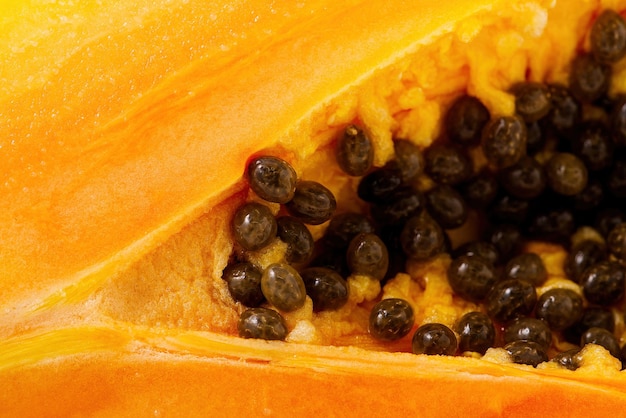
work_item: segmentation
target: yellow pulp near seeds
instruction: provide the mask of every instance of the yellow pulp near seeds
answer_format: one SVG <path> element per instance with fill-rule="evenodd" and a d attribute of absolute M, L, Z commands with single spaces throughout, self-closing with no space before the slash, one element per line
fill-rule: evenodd
<path fill-rule="evenodd" d="M 587 32 L 598 10 L 605 8 L 623 9 L 626 5 L 616 1 L 583 1 L 575 7 L 561 1 L 554 9 L 549 2 L 542 6 L 535 3 L 522 4 L 496 13 L 486 12 L 461 22 L 454 30 L 423 46 L 393 66 L 377 73 L 359 87 L 343 94 L 267 153 L 280 155 L 292 162 L 301 178 L 320 181 L 337 195 L 338 211 L 363 210 L 363 204 L 355 196 L 358 179 L 345 177 L 334 162 L 333 140 L 345 125 L 356 121 L 366 128 L 375 144 L 375 166 L 381 166 L 393 157 L 393 138 L 405 138 L 425 148 L 441 136 L 441 117 L 453 99 L 466 92 L 481 99 L 493 115 L 506 115 L 514 112 L 513 96 L 506 91 L 513 83 L 524 80 L 567 83 L 569 64 L 576 52 L 588 48 Z M 108 317 L 145 326 L 212 331 L 234 335 L 239 314 L 244 308 L 232 301 L 221 275 L 233 247 L 229 227 L 230 215 L 236 206 L 247 199 L 255 199 L 242 180 L 240 192 L 188 226 L 131 268 L 113 279 L 91 298 L 95 307 Z M 445 277 L 449 256 L 441 255 L 426 263 L 410 262 L 406 274 L 400 274 L 381 289 L 379 282 L 368 277 L 354 276 L 348 279 L 350 294 L 349 302 L 337 311 L 314 313 L 310 298 L 302 309 L 285 315 L 290 331 L 286 341 L 330 345 L 353 345 L 379 350 L 410 351 L 410 336 L 391 345 L 375 341 L 367 333 L 369 309 L 379 298 L 400 297 L 410 301 L 416 313 L 416 323 L 437 322 L 452 326 L 463 313 L 480 308 L 453 295 Z M 527 250 L 539 252 L 546 265 L 550 278 L 538 293 L 554 287 L 568 287 L 580 292 L 579 288 L 565 277 L 563 270 L 564 250 L 559 246 L 535 243 Z M 261 267 L 282 260 L 286 247 L 277 239 L 270 247 L 248 256 Z M 615 65 L 611 94 L 626 91 L 626 64 L 626 60 Z M 619 364 L 602 349 L 585 349 L 586 355 L 595 358 L 594 364 L 619 369 Z M 451 235 L 458 244 L 480 233 L 471 222 Z M 507 361 L 499 350 L 490 350 L 484 358 L 494 361 Z M 622 315 L 616 314 L 618 335 L 625 337 Z M 316 238 L 322 235 L 326 224 L 310 228 Z M 567 344 L 555 341 L 555 346 L 567 350 Z M 476 168 L 485 163 L 476 155 Z"/>

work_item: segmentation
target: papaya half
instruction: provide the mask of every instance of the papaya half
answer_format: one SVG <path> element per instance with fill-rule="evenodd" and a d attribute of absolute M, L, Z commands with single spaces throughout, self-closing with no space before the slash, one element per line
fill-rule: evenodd
<path fill-rule="evenodd" d="M 284 315 L 290 331 L 285 342 L 240 338 L 237 326 L 244 307 L 233 299 L 221 275 L 237 250 L 230 224 L 234 212 L 246 201 L 255 200 L 244 171 L 251 157 L 270 154 L 290 162 L 300 178 L 323 182 L 335 193 L 339 210 L 362 210 L 362 203 L 350 197 L 359 180 L 341 173 L 334 159 L 334 144 L 347 124 L 364 125 L 373 143 L 375 168 L 393 159 L 395 139 L 404 138 L 424 150 L 443 135 L 441 121 L 454 98 L 466 93 L 479 98 L 492 115 L 510 116 L 517 110 L 510 86 L 523 81 L 568 83 L 572 59 L 589 48 L 589 28 L 602 10 L 626 11 L 626 0 L 576 0 L 350 1 L 304 0 L 295 2 L 166 0 L 53 2 L 0 0 L 0 156 L 0 214 L 0 416 L 385 416 L 543 416 L 547 415 L 590 416 L 620 413 L 626 404 L 626 380 L 620 361 L 596 344 L 584 348 L 576 371 L 547 362 L 537 367 L 515 364 L 500 347 L 482 356 L 434 356 L 410 353 L 410 336 L 390 344 L 373 339 L 367 332 L 367 310 L 379 297 L 412 293 L 417 322 L 452 322 L 475 306 L 454 296 L 442 276 L 444 259 L 417 266 L 383 285 L 359 277 L 351 281 L 349 307 L 332 313 L 315 312 L 309 297 L 302 308 Z M 544 289 L 563 286 L 563 248 L 555 244 L 538 243 L 550 277 Z M 609 97 L 626 92 L 626 60 L 614 63 Z M 285 247 L 277 240 L 270 249 L 255 255 L 265 265 L 284 255 Z M 313 236 L 320 238 L 328 224 L 309 227 Z M 623 316 L 616 324 L 616 335 L 624 332 Z M 463 229 L 462 234 L 476 234 L 476 226 Z"/>

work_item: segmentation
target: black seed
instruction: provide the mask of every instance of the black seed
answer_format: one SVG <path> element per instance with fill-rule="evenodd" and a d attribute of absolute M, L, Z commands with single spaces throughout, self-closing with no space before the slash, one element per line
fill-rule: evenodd
<path fill-rule="evenodd" d="M 517 364 L 523 364 L 535 367 L 539 364 L 548 360 L 548 356 L 545 349 L 535 342 L 529 341 L 515 341 L 505 345 L 504 348 L 510 355 L 513 362 Z"/>
<path fill-rule="evenodd" d="M 253 308 L 245 310 L 241 315 L 238 325 L 239 336 L 245 338 L 252 338 L 270 340 L 284 340 L 288 333 L 287 326 L 284 320 L 280 314 L 273 310 L 265 308 Z"/>
<path fill-rule="evenodd" d="M 522 235 L 518 226 L 505 223 L 503 224 L 494 225 L 489 231 L 486 237 L 486 241 L 494 245 L 500 255 L 500 261 L 504 262 L 507 260 L 517 252 L 521 245 Z"/>
<path fill-rule="evenodd" d="M 512 86 L 512 92 L 515 97 L 515 107 L 516 113 L 522 117 L 526 123 L 534 122 L 546 116 L 551 109 L 552 101 L 551 103 L 550 92 L 547 86 L 541 83 L 533 82 L 522 82 Z"/>
<path fill-rule="evenodd" d="M 531 341 L 540 345 L 545 351 L 549 348 L 552 342 L 552 333 L 547 323 L 540 319 L 528 317 L 523 317 L 514 320 L 506 325 L 504 333 L 504 340 L 506 344 L 516 341 Z"/>
<path fill-rule="evenodd" d="M 334 196 L 331 191 L 324 186 L 317 182 L 311 181 L 300 181 L 297 186 L 293 199 L 284 206 L 291 215 L 305 223 L 313 225 L 317 225 L 328 221 L 332 216 L 336 208 L 336 201 Z"/>
<path fill-rule="evenodd" d="M 611 63 L 617 62 L 626 55 L 626 23 L 620 14 L 614 11 L 607 9 L 602 12 L 597 18 L 593 24 L 590 33 L 590 42 L 591 50 L 594 55 L 599 61 Z"/>
<path fill-rule="evenodd" d="M 332 269 L 321 267 L 310 267 L 302 270 L 301 275 L 305 285 L 306 291 L 313 303 L 313 307 L 315 311 L 332 310 L 340 309 L 348 300 L 348 285 L 341 275 Z"/>
<path fill-rule="evenodd" d="M 362 129 L 355 125 L 348 125 L 344 131 L 342 136 L 338 140 L 336 148 L 336 159 L 341 169 L 347 174 L 351 176 L 362 176 L 369 170 L 372 165 L 374 156 L 374 149 L 370 139 Z"/>
<path fill-rule="evenodd" d="M 613 108 L 610 117 L 610 124 L 611 128 L 612 138 L 616 145 L 620 147 L 626 146 L 626 96 L 621 96 L 620 98 Z"/>
<path fill-rule="evenodd" d="M 381 280 L 385 277 L 389 264 L 389 258 L 388 251 L 384 243 L 377 235 L 370 233 L 361 233 L 352 239 L 349 245 L 346 256 L 348 265 L 352 274 L 366 275 L 376 279 Z"/>
<path fill-rule="evenodd" d="M 377 303 L 372 309 L 369 318 L 369 332 L 375 339 L 386 341 L 392 341 L 397 340 L 407 335 L 413 327 L 414 321 L 414 312 L 410 304 L 405 300 L 397 298 L 384 299 Z"/>
<path fill-rule="evenodd" d="M 559 353 L 553 357 L 551 361 L 558 364 L 563 367 L 569 370 L 573 371 L 578 369 L 579 365 L 579 355 L 580 349 L 576 348 Z"/>
<path fill-rule="evenodd" d="M 572 205 L 574 210 L 581 212 L 587 212 L 592 211 L 600 207 L 605 198 L 604 188 L 601 181 L 596 178 L 590 178 L 587 183 L 587 186 L 579 193 L 573 196 L 572 197 Z"/>
<path fill-rule="evenodd" d="M 494 326 L 490 318 L 485 314 L 481 312 L 469 312 L 462 316 L 456 324 L 455 329 L 459 337 L 458 342 L 459 348 L 461 352 L 476 352 L 484 355 L 488 349 L 494 345 L 496 335 Z"/>
<path fill-rule="evenodd" d="M 486 307 L 488 315 L 498 322 L 506 322 L 519 317 L 529 315 L 534 309 L 537 299 L 536 291 L 532 284 L 522 280 L 508 279 L 496 283 L 486 298 Z"/>
<path fill-rule="evenodd" d="M 559 331 L 570 327 L 579 321 L 583 314 L 583 299 L 579 294 L 570 289 L 558 288 L 554 288 L 547 291 L 540 296 L 537 302 L 536 311 L 536 317 L 547 322 L 551 329 Z"/>
<path fill-rule="evenodd" d="M 586 187 L 588 179 L 588 174 L 587 169 L 581 159 L 574 155 L 569 153 L 555 153 L 548 161 L 545 167 L 548 183 L 552 190 L 559 194 L 570 196 L 580 193 Z"/>
<path fill-rule="evenodd" d="M 547 118 L 550 127 L 561 135 L 567 135 L 582 119 L 582 107 L 578 100 L 573 96 L 568 88 L 559 84 L 551 84 L 549 87 L 552 104 L 552 109 Z"/>
<path fill-rule="evenodd" d="M 624 199 L 622 198 L 626 198 L 626 161 L 620 160 L 616 160 L 612 168 L 607 182 L 608 190 L 614 197 Z"/>
<path fill-rule="evenodd" d="M 425 153 L 426 169 L 426 173 L 436 182 L 441 184 L 454 185 L 461 183 L 470 179 L 473 173 L 473 166 L 472 161 L 464 149 L 453 144 L 449 144 L 435 143 L 428 148 Z"/>
<path fill-rule="evenodd" d="M 222 277 L 227 283 L 229 291 L 234 300 L 239 302 L 248 307 L 258 307 L 266 300 L 261 290 L 261 282 L 262 272 L 249 262 L 243 262 L 234 264 L 228 265 L 224 271 Z"/>
<path fill-rule="evenodd" d="M 571 236 L 574 232 L 576 228 L 575 218 L 573 213 L 569 209 L 561 208 L 550 209 L 548 206 L 548 210 L 541 210 L 530 218 L 527 230 L 528 236 L 533 238 L 561 244 L 565 244 L 569 242 Z"/>
<path fill-rule="evenodd" d="M 303 306 L 306 299 L 306 290 L 302 279 L 299 273 L 292 267 L 286 264 L 276 263 L 267 267 L 262 276 L 261 286 L 263 294 L 268 301 L 279 310 L 287 312 L 293 311 Z"/>
<path fill-rule="evenodd" d="M 583 314 L 579 321 L 571 327 L 564 331 L 564 336 L 567 341 L 575 344 L 579 344 L 583 333 L 589 329 L 594 327 L 606 329 L 612 333 L 615 329 L 615 319 L 612 311 L 608 308 L 591 306 L 583 309 Z"/>
<path fill-rule="evenodd" d="M 530 201 L 525 199 L 516 198 L 507 194 L 502 194 L 492 203 L 487 212 L 489 221 L 497 223 L 507 223 L 520 224 L 526 220 L 530 210 Z"/>
<path fill-rule="evenodd" d="M 416 331 L 412 339 L 412 351 L 416 354 L 439 355 L 455 355 L 458 345 L 456 337 L 452 330 L 443 324 L 435 323 L 428 323 L 420 326 Z"/>
<path fill-rule="evenodd" d="M 540 256 L 535 253 L 523 253 L 512 258 L 506 265 L 504 272 L 505 278 L 525 280 L 536 286 L 540 286 L 544 284 L 548 276 L 546 268 L 544 263 Z"/>
<path fill-rule="evenodd" d="M 468 215 L 468 211 L 467 206 L 461 194 L 452 187 L 445 185 L 437 185 L 426 193 L 426 201 L 429 214 L 437 221 L 442 228 L 447 229 L 454 229 L 463 225 L 467 219 Z"/>
<path fill-rule="evenodd" d="M 409 219 L 403 228 L 400 237 L 401 246 L 405 254 L 410 258 L 417 260 L 425 260 L 443 251 L 445 243 L 444 233 L 440 226 L 431 218 L 428 216 L 419 215 Z"/>
<path fill-rule="evenodd" d="M 323 267 L 331 269 L 337 272 L 343 277 L 349 276 L 350 272 L 346 258 L 346 251 L 347 247 L 342 249 L 338 249 L 327 246 L 324 245 L 323 241 L 318 241 L 321 248 L 320 252 L 313 259 L 310 264 L 311 267 Z"/>
<path fill-rule="evenodd" d="M 611 230 L 617 225 L 621 223 L 626 222 L 626 214 L 623 210 L 616 207 L 608 207 L 603 209 L 602 209 L 597 213 L 596 218 L 594 222 L 594 226 L 603 237 L 607 237 Z"/>
<path fill-rule="evenodd" d="M 489 205 L 493 201 L 497 194 L 499 185 L 496 177 L 490 170 L 481 170 L 476 176 L 472 177 L 469 181 L 462 185 L 462 194 L 469 205 L 478 209 L 483 209 Z"/>
<path fill-rule="evenodd" d="M 500 173 L 500 180 L 504 189 L 513 196 L 523 199 L 530 199 L 538 197 L 545 189 L 547 182 L 546 175 L 542 166 L 533 157 L 524 156 L 516 163 L 504 169 Z"/>
<path fill-rule="evenodd" d="M 607 94 L 610 82 L 612 70 L 610 66 L 599 62 L 594 58 L 592 54 L 580 54 L 574 58 L 571 67 L 569 83 L 571 91 L 574 97 L 580 101 L 589 103 L 594 102 Z"/>
<path fill-rule="evenodd" d="M 475 302 L 483 300 L 498 279 L 491 263 L 482 257 L 464 255 L 452 260 L 447 271 L 447 279 L 453 291 L 458 295 L 467 300 Z"/>
<path fill-rule="evenodd" d="M 504 168 L 514 164 L 526 153 L 526 147 L 527 133 L 525 124 L 518 116 L 505 116 L 492 119 L 484 128 L 482 138 L 482 150 L 489 164 L 498 169 Z"/>
<path fill-rule="evenodd" d="M 238 208 L 235 213 L 231 224 L 234 237 L 237 243 L 246 250 L 253 251 L 261 249 L 268 245 L 277 233 L 277 225 L 276 220 L 269 208 L 261 204 L 254 202 L 249 202 Z"/>
<path fill-rule="evenodd" d="M 314 248 L 314 240 L 312 235 L 304 223 L 297 219 L 287 216 L 282 216 L 277 219 L 278 233 L 279 238 L 288 245 L 286 256 L 286 260 L 291 263 L 298 264 L 306 263 L 312 256 Z"/>
<path fill-rule="evenodd" d="M 469 256 L 475 257 L 480 257 L 486 260 L 494 266 L 499 264 L 499 260 L 500 256 L 498 250 L 492 243 L 484 241 L 471 241 L 461 246 L 455 250 L 454 257 L 457 258 L 464 255 Z"/>
<path fill-rule="evenodd" d="M 397 190 L 400 188 L 403 183 L 402 174 L 399 169 L 391 167 L 385 167 L 372 171 L 363 177 L 359 183 L 357 190 L 357 195 L 363 200 L 370 203 L 383 202 Z"/>
<path fill-rule="evenodd" d="M 397 190 L 383 202 L 371 205 L 371 214 L 373 219 L 380 225 L 400 225 L 413 216 L 419 215 L 423 209 L 425 202 L 424 194 L 410 186 L 403 186 Z"/>
<path fill-rule="evenodd" d="M 342 249 L 346 249 L 353 238 L 360 233 L 372 233 L 375 229 L 371 221 L 365 216 L 359 213 L 353 212 L 347 212 L 335 216 L 331 219 L 324 235 L 324 244 L 333 248 Z"/>
<path fill-rule="evenodd" d="M 580 345 L 584 347 L 587 344 L 596 344 L 601 346 L 610 352 L 611 355 L 618 359 L 621 359 L 621 349 L 618 341 L 614 334 L 607 330 L 602 328 L 590 328 L 582 334 Z"/>
<path fill-rule="evenodd" d="M 478 99 L 472 96 L 467 95 L 463 95 L 456 99 L 446 113 L 444 120 L 444 128 L 449 138 L 453 141 L 463 145 L 468 145 L 475 144 L 480 141 L 481 133 L 483 128 L 490 118 L 490 113 L 484 104 Z"/>
<path fill-rule="evenodd" d="M 424 158 L 420 149 L 413 143 L 407 140 L 399 139 L 394 141 L 395 162 L 402 175 L 402 179 L 406 182 L 416 178 L 418 176 L 423 173 L 425 165 Z"/>
<path fill-rule="evenodd" d="M 613 261 L 602 261 L 583 271 L 580 279 L 580 283 L 584 293 L 585 297 L 590 303 L 603 306 L 610 306 L 618 302 L 623 299 L 626 283 L 624 267 L 620 263 Z"/>
<path fill-rule="evenodd" d="M 539 122 L 526 123 L 527 137 L 527 154 L 531 156 L 541 151 L 544 147 L 546 143 L 546 136 L 544 132 L 544 129 Z"/>
<path fill-rule="evenodd" d="M 578 283 L 583 272 L 588 268 L 605 259 L 607 255 L 606 246 L 597 240 L 587 239 L 576 243 L 568 253 L 564 265 L 564 269 L 566 274 L 569 279 L 577 283 Z"/>
<path fill-rule="evenodd" d="M 622 261 L 626 261 L 626 223 L 622 223 L 615 226 L 611 231 L 608 236 L 607 241 L 607 245 L 610 253 L 618 259 Z"/>
<path fill-rule="evenodd" d="M 253 159 L 248 165 L 247 171 L 248 179 L 251 189 L 261 198 L 267 201 L 279 203 L 285 203 L 293 198 L 297 179 L 297 174 L 290 164 L 279 158 L 271 156 L 264 156 Z"/>
<path fill-rule="evenodd" d="M 579 134 L 575 136 L 572 145 L 572 152 L 581 159 L 589 170 L 595 171 L 604 169 L 610 166 L 612 162 L 614 150 L 613 142 L 607 127 L 602 123 L 598 121 L 588 121 L 579 127 Z"/>

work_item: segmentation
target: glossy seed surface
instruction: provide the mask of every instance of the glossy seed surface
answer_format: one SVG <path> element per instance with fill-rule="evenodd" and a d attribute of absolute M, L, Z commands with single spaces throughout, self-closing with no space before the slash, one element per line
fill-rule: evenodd
<path fill-rule="evenodd" d="M 547 279 L 548 275 L 545 265 L 541 257 L 535 253 L 523 253 L 511 259 L 506 265 L 504 271 L 504 276 L 511 279 L 518 279 L 525 280 L 536 286 L 540 286 L 544 284 Z"/>
<path fill-rule="evenodd" d="M 304 305 L 306 297 L 306 289 L 303 281 L 299 273 L 292 267 L 287 264 L 275 263 L 267 267 L 263 273 L 261 284 L 262 291 L 268 302 L 281 311 L 290 312 L 296 310 Z"/>
<path fill-rule="evenodd" d="M 453 141 L 463 145 L 477 144 L 480 140 L 481 134 L 483 128 L 490 118 L 490 114 L 487 108 L 480 100 L 475 97 L 467 95 L 462 95 L 454 101 L 444 117 L 444 128 L 449 138 Z"/>
<path fill-rule="evenodd" d="M 525 122 L 534 122 L 542 118 L 548 114 L 551 109 L 552 104 L 549 90 L 547 86 L 541 83 L 533 82 L 522 82 L 513 86 L 512 91 L 515 97 L 515 107 L 516 113 L 522 117 Z"/>
<path fill-rule="evenodd" d="M 455 335 L 453 331 L 445 325 L 437 323 L 428 323 L 420 326 L 416 331 L 412 340 L 412 351 L 416 354 L 439 355 L 454 355 L 458 347 L 458 343 Z"/>
<path fill-rule="evenodd" d="M 545 350 L 549 348 L 552 342 L 552 333 L 548 324 L 540 319 L 529 317 L 523 317 L 514 320 L 505 326 L 504 339 L 506 344 L 516 341 L 531 341 L 537 343 Z"/>
<path fill-rule="evenodd" d="M 593 23 L 590 33 L 590 38 L 591 50 L 595 57 L 600 61 L 613 63 L 618 61 L 626 55 L 626 23 L 621 15 L 613 10 L 607 9 L 602 12 Z"/>
<path fill-rule="evenodd" d="M 263 156 L 254 159 L 248 164 L 247 173 L 250 186 L 253 191 L 261 198 L 267 201 L 279 203 L 285 203 L 292 199 L 294 194 L 297 180 L 297 174 L 291 165 L 286 161 L 276 157 L 270 156 Z"/>
<path fill-rule="evenodd" d="M 372 165 L 374 156 L 374 150 L 370 139 L 364 131 L 359 127 L 355 125 L 348 125 L 344 131 L 342 136 L 338 140 L 336 148 L 336 159 L 341 169 L 347 174 L 351 176 L 362 176 L 369 170 Z"/>
<path fill-rule="evenodd" d="M 400 239 L 401 246 L 405 254 L 410 258 L 418 260 L 425 260 L 443 251 L 445 243 L 444 233 L 440 226 L 433 219 L 428 216 L 420 216 L 411 217 L 404 226 L 401 232 Z"/>
<path fill-rule="evenodd" d="M 529 315 L 533 310 L 537 300 L 537 296 L 535 288 L 530 283 L 523 280 L 508 279 L 496 283 L 486 298 L 486 305 L 487 313 L 495 320 L 501 322 L 506 322 L 522 316 Z"/>
<path fill-rule="evenodd" d="M 580 281 L 585 297 L 590 303 L 602 306 L 610 306 L 622 300 L 626 289 L 626 279 L 624 266 L 618 262 L 606 260 L 607 261 L 601 261 L 584 271 L 581 276 Z"/>
<path fill-rule="evenodd" d="M 526 152 L 527 131 L 524 122 L 518 116 L 507 116 L 491 119 L 483 131 L 482 140 L 482 150 L 489 164 L 498 169 L 504 168 L 514 164 L 522 158 Z"/>
<path fill-rule="evenodd" d="M 550 158 L 546 164 L 546 174 L 548 183 L 552 190 L 561 195 L 571 196 L 580 193 L 586 187 L 588 179 L 588 171 L 582 160 L 573 154 L 569 153 L 557 153 Z"/>
<path fill-rule="evenodd" d="M 454 185 L 459 184 L 470 179 L 473 173 L 473 164 L 471 159 L 463 148 L 452 144 L 435 143 L 428 148 L 425 153 L 426 169 L 426 173 L 435 181 L 441 184 Z"/>
<path fill-rule="evenodd" d="M 455 331 L 459 336 L 458 343 L 460 352 L 475 352 L 483 354 L 494 345 L 496 333 L 493 323 L 487 315 L 481 312 L 470 312 L 463 315 L 456 324 Z"/>
<path fill-rule="evenodd" d="M 336 201 L 335 197 L 331 191 L 320 183 L 313 181 L 300 181 L 296 188 L 293 199 L 286 203 L 285 206 L 289 214 L 307 224 L 316 225 L 326 222 L 331 218 L 336 209 Z"/>
<path fill-rule="evenodd" d="M 530 341 L 515 341 L 505 345 L 504 348 L 510 355 L 513 362 L 519 364 L 523 364 L 535 367 L 544 362 L 549 360 L 546 350 L 537 343 Z"/>
<path fill-rule="evenodd" d="M 498 278 L 492 263 L 482 257 L 463 255 L 453 259 L 448 268 L 447 273 L 448 282 L 455 293 L 467 300 L 475 302 L 483 300 L 496 282 Z"/>
<path fill-rule="evenodd" d="M 361 233 L 352 239 L 347 251 L 347 262 L 352 274 L 365 275 L 381 280 L 385 277 L 389 264 L 389 255 L 385 244 L 377 235 L 370 233 Z"/>
<path fill-rule="evenodd" d="M 314 248 L 314 240 L 312 234 L 303 222 L 290 216 L 282 216 L 277 219 L 277 234 L 280 239 L 288 245 L 287 251 L 285 256 L 287 261 L 291 263 L 298 264 L 306 263 L 311 258 Z"/>
<path fill-rule="evenodd" d="M 238 324 L 238 328 L 239 336 L 245 338 L 250 338 L 270 340 L 284 340 L 288 333 L 287 325 L 283 317 L 277 312 L 273 310 L 265 308 L 250 308 L 243 312 L 240 317 Z"/>
<path fill-rule="evenodd" d="M 379 340 L 388 341 L 397 340 L 407 335 L 412 329 L 414 322 L 414 312 L 411 306 L 406 300 L 397 298 L 384 299 L 379 302 L 372 308 L 369 318 L 369 332 L 371 336 Z"/>
<path fill-rule="evenodd" d="M 234 237 L 237 243 L 246 250 L 253 251 L 261 249 L 268 245 L 277 233 L 277 225 L 275 217 L 267 206 L 254 202 L 249 202 L 238 208 L 235 213 L 231 224 Z"/>
<path fill-rule="evenodd" d="M 222 277 L 227 283 L 229 291 L 233 299 L 248 307 L 258 307 L 266 300 L 261 290 L 261 280 L 262 274 L 261 270 L 256 267 L 252 264 L 248 262 L 242 262 L 228 265 L 223 273 Z"/>
<path fill-rule="evenodd" d="M 343 306 L 348 301 L 349 291 L 348 285 L 345 279 L 337 272 L 329 268 L 321 267 L 310 267 L 301 271 L 301 276 L 305 285 L 307 295 L 312 299 L 314 311 L 335 310 Z"/>
<path fill-rule="evenodd" d="M 583 298 L 573 290 L 565 288 L 553 288 L 543 293 L 538 299 L 536 309 L 536 317 L 545 321 L 549 325 L 551 329 L 556 331 L 563 330 L 572 326 L 578 322 L 583 314 Z"/>
<path fill-rule="evenodd" d="M 582 102 L 591 103 L 601 98 L 608 92 L 612 71 L 610 66 L 600 62 L 595 59 L 592 54 L 582 54 L 575 57 L 571 67 L 569 83 L 571 91 L 574 97 Z"/>

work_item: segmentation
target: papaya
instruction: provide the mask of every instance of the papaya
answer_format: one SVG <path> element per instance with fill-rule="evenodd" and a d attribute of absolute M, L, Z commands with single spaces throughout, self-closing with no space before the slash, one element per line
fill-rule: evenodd
<path fill-rule="evenodd" d="M 333 155 L 338 137 L 351 123 L 364 127 L 372 142 L 374 167 L 382 167 L 394 158 L 394 145 L 400 137 L 425 150 L 444 136 L 443 119 L 452 102 L 464 93 L 479 98 L 492 116 L 508 117 L 516 113 L 516 98 L 510 87 L 522 81 L 569 84 L 573 59 L 590 48 L 589 30 L 603 10 L 626 11 L 626 2 L 569 0 L 357 1 L 240 2 L 183 0 L 50 2 L 4 0 L 0 13 L 0 60 L 3 64 L 0 98 L 0 150 L 4 167 L 0 184 L 0 336 L 1 416 L 307 416 L 311 415 L 542 416 L 566 409 L 568 417 L 618 413 L 626 404 L 626 381 L 620 361 L 599 344 L 589 344 L 580 351 L 577 370 L 569 370 L 549 360 L 534 367 L 517 363 L 499 346 L 481 355 L 431 355 L 411 353 L 411 334 L 391 343 L 377 340 L 368 333 L 368 311 L 378 299 L 405 295 L 413 304 L 416 325 L 428 322 L 452 323 L 478 305 L 454 295 L 444 275 L 450 260 L 445 255 L 411 267 L 385 282 L 358 275 L 349 279 L 350 296 L 344 307 L 332 312 L 315 312 L 309 296 L 297 310 L 283 314 L 289 331 L 283 342 L 239 337 L 238 322 L 245 306 L 234 300 L 222 276 L 227 265 L 242 254 L 230 225 L 234 212 L 246 202 L 256 200 L 245 167 L 255 156 L 272 155 L 288 161 L 301 179 L 320 181 L 336 195 L 338 211 L 364 211 L 363 202 L 352 197 L 360 178 L 342 173 Z M 565 249 L 557 243 L 531 243 L 546 265 L 547 279 L 540 293 L 556 288 L 581 288 L 564 278 Z M 614 62 L 607 97 L 616 101 L 626 90 L 626 60 Z M 285 256 L 285 244 L 278 240 L 249 257 L 265 266 Z M 451 241 L 480 233 L 480 222 L 469 222 Z M 308 227 L 314 238 L 322 238 L 328 222 Z M 624 317 L 616 314 L 615 333 L 623 341 Z M 279 204 L 267 204 L 277 214 Z"/>

